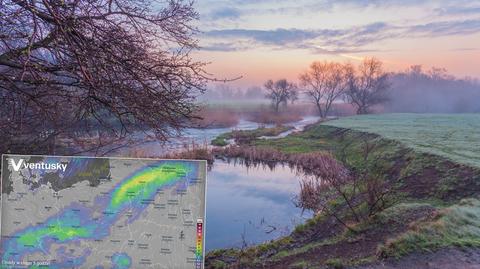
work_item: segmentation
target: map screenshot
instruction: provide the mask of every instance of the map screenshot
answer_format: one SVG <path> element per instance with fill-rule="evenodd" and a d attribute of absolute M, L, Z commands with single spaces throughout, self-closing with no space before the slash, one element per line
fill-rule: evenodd
<path fill-rule="evenodd" d="M 202 269 L 204 260 L 204 231 L 206 180 L 206 161 L 71 157 L 13 155 L 2 155 L 1 188 L 1 268 L 189 268 Z"/>

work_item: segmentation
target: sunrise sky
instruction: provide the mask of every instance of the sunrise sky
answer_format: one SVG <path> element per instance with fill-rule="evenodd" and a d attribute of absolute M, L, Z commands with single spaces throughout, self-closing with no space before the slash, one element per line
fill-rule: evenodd
<path fill-rule="evenodd" d="M 195 53 L 194 57 L 211 63 L 206 69 L 219 78 L 244 77 L 231 84 L 238 87 L 246 87 L 263 84 L 264 80 L 285 77 L 293 80 L 315 60 L 328 60 L 357 62 L 366 56 L 374 56 L 384 61 L 387 71 L 403 70 L 414 64 L 421 64 L 427 69 L 433 66 L 444 67 L 451 73 L 459 77 L 470 76 L 480 78 L 480 1 L 446 0 L 427 1 L 405 0 L 385 0 L 381 1 L 353 0 L 334 1 L 328 0 L 266 0 L 262 1 L 248 0 L 197 0 L 196 7 L 201 16 L 197 26 L 201 32 L 199 36 L 201 51 Z"/>

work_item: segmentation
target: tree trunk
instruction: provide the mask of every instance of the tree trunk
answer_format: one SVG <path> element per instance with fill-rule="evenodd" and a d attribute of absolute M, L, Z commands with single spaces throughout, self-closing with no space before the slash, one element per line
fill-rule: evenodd
<path fill-rule="evenodd" d="M 357 109 L 357 114 L 359 115 L 368 114 L 368 108 L 365 106 L 359 106 Z"/>
<path fill-rule="evenodd" d="M 328 113 L 330 110 L 332 102 L 328 101 L 327 101 L 325 105 L 324 116 L 324 118 L 327 118 L 328 114 Z"/>
<path fill-rule="evenodd" d="M 326 116 L 325 114 L 324 116 L 324 113 L 321 107 L 321 104 L 318 102 L 316 102 L 316 104 L 319 114 L 320 118 L 324 119 Z"/>
<path fill-rule="evenodd" d="M 277 114 L 279 111 L 279 107 L 281 102 L 277 101 L 274 106 L 274 109 Z"/>

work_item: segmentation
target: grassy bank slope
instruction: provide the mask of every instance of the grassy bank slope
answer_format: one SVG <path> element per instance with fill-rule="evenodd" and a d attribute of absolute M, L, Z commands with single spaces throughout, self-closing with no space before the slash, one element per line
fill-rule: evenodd
<path fill-rule="evenodd" d="M 480 167 L 480 114 L 382 114 L 380 115 L 365 115 L 341 118 L 337 120 L 333 120 L 325 123 L 325 125 L 356 130 L 380 135 L 386 138 L 402 142 L 406 146 L 422 152 L 429 153 L 445 157 L 453 161 L 478 167 Z"/>
<path fill-rule="evenodd" d="M 265 147 L 288 153 L 299 153 L 319 151 L 330 151 L 336 158 L 354 169 L 361 169 L 367 166 L 377 177 L 396 185 L 396 190 L 392 195 L 389 207 L 379 214 L 365 221 L 353 223 L 357 232 L 353 233 L 345 229 L 328 216 L 320 214 L 303 224 L 298 226 L 292 234 L 278 240 L 241 250 L 218 250 L 207 255 L 207 268 L 340 268 L 375 262 L 385 259 L 394 259 L 402 256 L 450 247 L 480 247 L 479 221 L 480 203 L 478 199 L 480 192 L 480 171 L 475 164 L 477 159 L 466 154 L 445 156 L 449 152 L 457 152 L 449 145 L 444 145 L 451 150 L 427 151 L 428 143 L 438 143 L 438 148 L 443 142 L 454 140 L 466 151 L 471 150 L 463 144 L 475 135 L 469 128 L 475 129 L 477 115 L 453 115 L 454 119 L 450 119 L 445 115 L 386 115 L 384 120 L 381 115 L 348 118 L 310 126 L 304 132 L 273 140 L 257 140 L 252 143 L 258 148 Z M 376 145 L 369 160 L 365 163 L 362 157 L 362 149 L 365 143 Z M 385 128 L 385 136 L 378 135 L 380 131 L 374 132 L 375 128 L 382 129 L 375 119 L 381 122 L 388 122 L 391 128 Z M 395 118 L 399 118 L 403 135 L 391 130 Z M 452 123 L 447 121 L 457 121 L 466 133 L 462 136 Z M 409 134 L 409 128 L 413 134 Z"/>

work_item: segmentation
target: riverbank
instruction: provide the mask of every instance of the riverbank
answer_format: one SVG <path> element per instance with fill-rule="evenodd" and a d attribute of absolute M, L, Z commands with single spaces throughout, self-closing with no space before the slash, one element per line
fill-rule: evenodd
<path fill-rule="evenodd" d="M 319 213 L 304 224 L 299 226 L 288 236 L 263 244 L 241 250 L 237 249 L 219 250 L 208 253 L 206 261 L 207 268 L 337 268 L 352 267 L 364 264 L 373 264 L 412 255 L 421 255 L 425 251 L 435 251 L 453 246 L 464 248 L 480 247 L 480 205 L 477 199 L 480 189 L 480 169 L 453 161 L 444 157 L 416 150 L 397 141 L 374 134 L 345 128 L 316 124 L 299 133 L 292 134 L 284 138 L 271 140 L 257 139 L 250 143 L 250 147 L 289 154 L 301 154 L 311 152 L 328 152 L 351 169 L 368 169 L 377 179 L 390 184 L 391 189 L 385 209 L 373 216 L 357 221 L 344 216 L 355 232 L 339 224 L 331 215 Z M 228 156 L 252 158 L 251 150 L 243 146 L 242 149 L 217 152 Z M 364 145 L 375 145 L 366 162 L 364 156 Z"/>
<path fill-rule="evenodd" d="M 270 137 L 277 136 L 281 134 L 290 130 L 295 129 L 295 126 L 287 126 L 280 125 L 268 128 L 266 127 L 261 127 L 256 129 L 250 130 L 234 130 L 230 132 L 224 133 L 218 136 L 210 142 L 214 146 L 225 146 L 229 144 L 229 140 L 233 140 L 233 142 L 241 144 L 247 144 L 254 141 L 256 139 L 262 137 Z"/>

